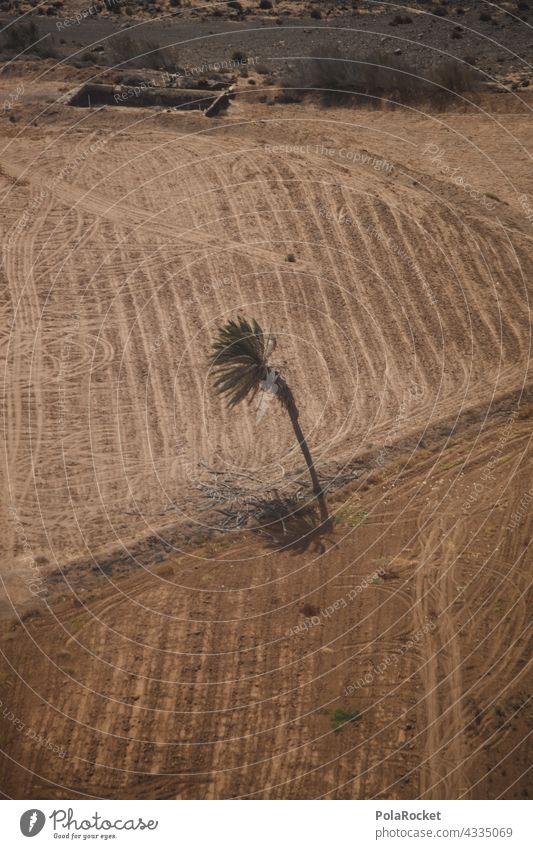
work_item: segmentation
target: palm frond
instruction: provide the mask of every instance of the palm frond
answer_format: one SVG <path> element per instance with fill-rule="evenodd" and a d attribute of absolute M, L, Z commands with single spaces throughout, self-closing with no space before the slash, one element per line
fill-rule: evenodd
<path fill-rule="evenodd" d="M 265 334 L 258 322 L 254 318 L 251 322 L 239 315 L 235 320 L 230 320 L 219 329 L 217 337 L 213 343 L 209 362 L 213 371 L 214 388 L 216 392 L 227 397 L 229 407 L 233 407 L 247 397 L 251 400 L 260 388 L 260 382 L 265 379 L 268 367 L 267 360 L 276 345 L 275 337 L 269 332 Z"/>

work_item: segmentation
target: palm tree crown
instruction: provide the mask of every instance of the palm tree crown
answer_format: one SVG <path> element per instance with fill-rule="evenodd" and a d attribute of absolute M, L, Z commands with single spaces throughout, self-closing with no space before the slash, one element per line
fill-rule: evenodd
<path fill-rule="evenodd" d="M 318 499 L 322 521 L 326 521 L 328 517 L 324 495 L 319 482 L 310 452 L 299 424 L 299 415 L 292 391 L 277 369 L 270 365 L 268 361 L 277 344 L 271 332 L 265 333 L 256 320 L 249 321 L 240 315 L 234 320 L 230 320 L 218 330 L 218 335 L 213 343 L 209 362 L 213 372 L 214 389 L 219 394 L 226 397 L 228 405 L 231 409 L 247 398 L 251 401 L 259 391 L 275 384 L 275 396 L 288 413 L 297 439 L 307 464 L 312 481 L 314 494 Z"/>

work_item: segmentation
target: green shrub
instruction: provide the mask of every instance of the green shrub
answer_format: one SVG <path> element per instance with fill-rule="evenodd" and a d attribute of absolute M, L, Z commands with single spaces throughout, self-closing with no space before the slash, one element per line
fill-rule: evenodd
<path fill-rule="evenodd" d="M 324 715 L 328 715 L 330 718 L 332 729 L 337 734 L 341 732 L 343 727 L 348 723 L 356 722 L 361 719 L 361 715 L 358 711 L 349 709 L 347 710 L 341 708 L 333 711 L 326 709 L 321 711 Z"/>

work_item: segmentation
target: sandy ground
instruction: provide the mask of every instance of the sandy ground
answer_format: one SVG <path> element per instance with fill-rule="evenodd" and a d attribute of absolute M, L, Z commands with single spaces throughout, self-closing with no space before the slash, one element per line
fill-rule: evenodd
<path fill-rule="evenodd" d="M 5 670 L 2 703 L 3 793 L 16 797 L 106 796 L 307 798 L 470 798 L 527 796 L 529 702 L 527 593 L 530 582 L 531 390 L 529 293 L 533 181 L 527 150 L 530 134 L 527 95 L 485 96 L 477 106 L 440 113 L 341 109 L 259 103 L 260 93 L 237 99 L 223 119 L 131 109 L 81 110 L 56 102 L 71 80 L 31 79 L 13 73 L 2 84 L 5 98 L 25 84 L 13 123 L 3 114 L 0 175 L 3 461 L 1 525 Z M 259 422 L 254 407 L 228 414 L 208 390 L 206 358 L 215 327 L 238 312 L 254 315 L 278 335 L 277 355 L 299 401 L 302 425 L 322 474 L 352 474 L 354 483 L 334 494 L 338 525 L 320 549 L 274 552 L 253 534 L 218 537 L 200 511 L 201 464 L 283 486 L 302 470 L 302 462 L 285 415 L 272 406 Z M 359 710 L 363 716 L 335 733 L 328 710 Z"/>
<path fill-rule="evenodd" d="M 5 794 L 19 798 L 121 797 L 132 798 L 525 798 L 529 793 L 531 699 L 529 608 L 531 523 L 519 502 L 531 487 L 531 420 L 511 406 L 490 423 L 478 422 L 441 448 L 419 449 L 336 504 L 339 519 L 334 535 L 303 551 L 272 551 L 250 536 L 210 544 L 170 560 L 154 572 L 122 578 L 109 569 L 77 590 L 67 579 L 63 586 L 65 601 L 50 599 L 46 613 L 36 611 L 11 627 L 4 642 L 5 656 L 2 785 Z M 337 709 L 362 716 L 335 731 L 332 716 Z"/>

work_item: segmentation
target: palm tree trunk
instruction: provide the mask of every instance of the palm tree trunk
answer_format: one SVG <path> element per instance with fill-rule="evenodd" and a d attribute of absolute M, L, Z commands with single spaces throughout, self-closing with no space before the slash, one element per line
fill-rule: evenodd
<path fill-rule="evenodd" d="M 326 500 L 318 478 L 311 454 L 299 423 L 298 411 L 295 403 L 289 403 L 287 409 L 296 437 L 305 459 L 313 485 L 313 491 L 319 505 L 320 515 L 321 522 L 327 522 L 329 519 Z"/>

